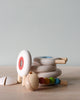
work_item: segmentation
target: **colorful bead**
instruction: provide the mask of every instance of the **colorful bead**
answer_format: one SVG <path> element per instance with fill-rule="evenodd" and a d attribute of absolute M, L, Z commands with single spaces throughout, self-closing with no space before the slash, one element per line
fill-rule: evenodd
<path fill-rule="evenodd" d="M 51 81 L 47 78 L 45 78 L 45 84 L 49 84 L 50 82 Z"/>
<path fill-rule="evenodd" d="M 49 80 L 50 80 L 50 84 L 54 84 L 55 83 L 55 79 L 52 77 L 50 77 Z"/>
<path fill-rule="evenodd" d="M 60 83 L 60 85 L 67 86 L 68 84 L 66 80 L 61 80 Z"/>
<path fill-rule="evenodd" d="M 60 84 L 60 80 L 61 79 L 57 78 L 55 80 L 55 85 L 56 85 Z"/>
<path fill-rule="evenodd" d="M 39 82 L 40 84 L 44 84 L 45 82 L 45 80 L 42 76 L 40 79 L 39 77 Z"/>

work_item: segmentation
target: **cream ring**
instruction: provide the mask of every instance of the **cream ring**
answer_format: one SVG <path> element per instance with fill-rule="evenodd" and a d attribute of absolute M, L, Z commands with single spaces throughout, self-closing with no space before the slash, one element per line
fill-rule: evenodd
<path fill-rule="evenodd" d="M 62 74 L 62 71 L 60 69 L 56 69 L 56 71 L 50 72 L 38 73 L 37 72 L 38 77 L 42 77 L 45 78 L 48 77 L 46 78 L 53 77 L 55 78 Z"/>
<path fill-rule="evenodd" d="M 42 65 L 38 62 L 34 62 L 33 61 L 32 66 L 40 66 Z"/>
<path fill-rule="evenodd" d="M 56 64 L 55 66 L 49 65 L 43 65 L 41 66 L 32 66 L 31 69 L 32 71 L 37 72 L 49 72 L 57 70 L 56 69 Z"/>
<path fill-rule="evenodd" d="M 55 59 L 51 57 L 47 56 L 43 56 L 45 57 L 36 57 L 32 60 L 35 62 L 37 62 L 43 65 L 54 65 L 55 63 Z"/>
<path fill-rule="evenodd" d="M 24 50 L 22 51 L 21 51 L 17 59 L 17 71 L 19 75 L 19 76 L 23 77 L 23 76 L 27 75 L 30 70 L 31 66 L 31 60 L 32 62 L 31 57 L 31 56 L 29 52 L 29 51 Z"/>

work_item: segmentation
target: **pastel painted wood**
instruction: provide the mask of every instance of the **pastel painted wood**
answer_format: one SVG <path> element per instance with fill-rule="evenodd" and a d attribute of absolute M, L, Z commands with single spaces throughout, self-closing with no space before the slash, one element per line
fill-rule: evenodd
<path fill-rule="evenodd" d="M 43 65 L 48 65 L 61 64 L 65 64 L 66 63 L 68 59 L 66 58 L 55 58 L 46 56 L 44 57 L 36 57 L 34 58 L 34 62 L 37 62 Z"/>
<path fill-rule="evenodd" d="M 3 77 L 1 77 L 0 80 L 0 85 L 3 85 L 4 87 L 6 80 L 7 77 L 5 76 Z"/>
<path fill-rule="evenodd" d="M 5 85 L 16 85 L 17 83 L 17 79 L 16 79 L 13 77 L 7 76 Z"/>
<path fill-rule="evenodd" d="M 4 85 L 2 86 L 9 85 L 13 85 L 17 84 L 17 80 L 13 77 L 7 76 L 3 76 L 5 77 L 1 77 L 0 80 L 0 85 Z"/>
<path fill-rule="evenodd" d="M 61 75 L 62 73 L 63 72 L 59 69 L 56 69 L 56 71 L 48 72 L 37 73 L 38 77 L 43 77 L 45 78 L 48 77 L 46 78 L 53 77 L 55 78 Z"/>
<path fill-rule="evenodd" d="M 18 82 L 21 82 L 21 76 L 23 79 L 25 75 L 26 76 L 29 72 L 31 67 L 32 60 L 30 52 L 27 50 L 22 50 L 19 54 L 17 60 L 17 68 L 18 78 Z M 23 81 L 22 86 L 24 83 Z M 24 82 L 24 79 L 23 80 Z"/>
<path fill-rule="evenodd" d="M 37 62 L 43 65 L 54 65 L 54 59 L 52 57 L 48 57 L 47 56 L 43 57 L 36 57 L 32 60 L 35 62 Z"/>
<path fill-rule="evenodd" d="M 35 72 L 49 72 L 57 70 L 56 69 L 56 65 L 52 66 L 53 65 L 43 65 L 37 66 L 33 65 L 35 66 L 31 66 L 31 70 Z"/>

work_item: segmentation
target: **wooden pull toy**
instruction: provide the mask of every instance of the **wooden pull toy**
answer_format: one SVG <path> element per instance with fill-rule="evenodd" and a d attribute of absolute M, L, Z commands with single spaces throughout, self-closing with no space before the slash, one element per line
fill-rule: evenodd
<path fill-rule="evenodd" d="M 28 90 L 33 91 L 38 89 L 39 84 L 44 84 L 48 85 L 53 84 L 54 85 L 58 85 L 58 84 L 66 86 L 67 85 L 67 81 L 63 80 L 61 80 L 58 78 L 52 78 L 54 77 L 46 78 L 42 78 L 44 77 L 38 78 L 38 77 L 36 73 L 32 72 L 30 72 L 25 79 L 25 86 Z"/>
<path fill-rule="evenodd" d="M 46 78 L 36 76 L 38 75 L 32 71 L 33 72 L 30 72 L 31 70 L 32 61 L 30 52 L 25 50 L 22 50 L 19 54 L 17 60 L 17 70 L 18 76 L 17 81 L 18 83 L 22 83 L 22 86 L 24 86 L 29 90 L 36 90 L 38 88 L 39 84 L 47 84 L 47 85 L 51 84 L 55 84 L 56 86 L 56 84 L 67 85 L 67 82 L 59 79 L 58 78 L 54 78 L 50 76 Z M 34 58 L 34 62 L 39 63 L 42 65 L 47 66 L 48 69 L 49 67 L 48 68 L 49 65 L 54 66 L 56 64 L 65 64 L 67 62 L 67 58 L 57 58 L 55 59 L 51 57 L 46 56 L 44 57 L 38 57 Z M 55 73 L 53 74 L 59 76 L 57 74 L 61 75 L 60 74 L 60 72 L 59 74 L 55 68 L 56 72 L 53 72 Z M 46 74 L 49 75 L 49 73 Z"/>

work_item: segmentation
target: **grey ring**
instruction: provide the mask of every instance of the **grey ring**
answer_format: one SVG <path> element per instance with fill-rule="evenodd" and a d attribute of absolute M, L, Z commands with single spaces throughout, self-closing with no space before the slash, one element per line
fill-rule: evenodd
<path fill-rule="evenodd" d="M 55 78 L 61 75 L 62 73 L 63 72 L 59 69 L 56 69 L 56 71 L 48 72 L 41 73 L 37 73 L 38 77 L 48 78 L 53 77 Z"/>
<path fill-rule="evenodd" d="M 35 62 L 37 62 L 43 65 L 54 65 L 55 63 L 55 62 L 54 58 L 45 56 L 46 57 L 36 57 L 32 60 Z"/>
<path fill-rule="evenodd" d="M 32 71 L 37 72 L 48 72 L 55 71 L 56 70 L 56 66 L 48 65 L 44 65 L 40 66 L 32 66 L 31 69 Z"/>

